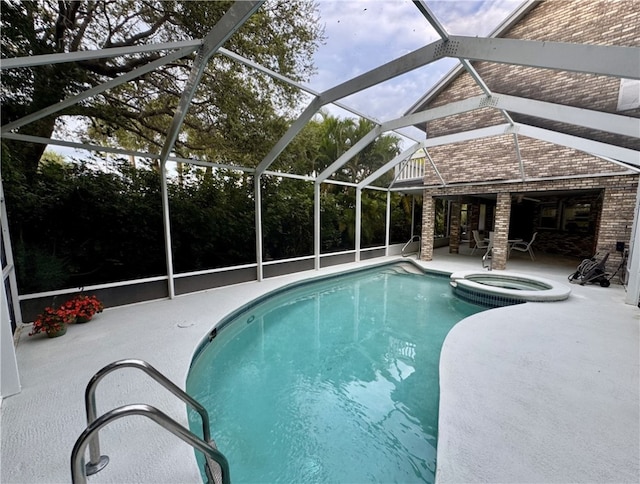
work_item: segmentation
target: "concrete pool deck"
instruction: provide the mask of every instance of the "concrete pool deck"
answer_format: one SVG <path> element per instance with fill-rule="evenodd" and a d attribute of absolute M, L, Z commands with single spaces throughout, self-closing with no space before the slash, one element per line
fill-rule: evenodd
<path fill-rule="evenodd" d="M 625 292 L 621 286 L 572 286 L 572 295 L 564 302 L 530 303 L 482 312 L 460 322 L 447 336 L 440 361 L 441 392 L 437 479 L 441 482 L 640 482 L 640 309 L 623 303 Z M 26 337 L 30 327 L 24 327 L 16 350 L 23 392 L 1 401 L 1 483 L 49 483 L 70 481 L 69 458 L 75 440 L 85 427 L 83 396 L 86 384 L 97 370 L 118 359 L 137 358 L 146 360 L 182 388 L 195 347 L 218 320 L 255 297 L 310 276 L 334 273 L 371 264 L 364 262 L 226 287 L 181 297 L 107 310 L 89 324 L 72 326 L 63 338 Z M 192 449 L 147 419 L 136 417 L 119 420 L 101 432 L 101 450 L 112 460 L 102 472 L 89 478 L 89 483 L 169 483 L 201 481 Z M 154 405 L 185 426 L 187 422 L 184 404 L 136 369 L 124 369 L 105 377 L 96 394 L 99 414 L 128 402 Z M 579 261 L 546 264 L 513 257 L 508 269 L 538 275 L 564 283 Z M 438 250 L 432 262 L 419 263 L 427 269 L 450 272 L 481 267 L 479 257 L 457 256 Z"/>

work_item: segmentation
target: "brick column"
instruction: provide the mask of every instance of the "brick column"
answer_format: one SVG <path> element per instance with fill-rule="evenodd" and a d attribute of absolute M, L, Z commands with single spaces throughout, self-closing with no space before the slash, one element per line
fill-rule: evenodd
<path fill-rule="evenodd" d="M 502 270 L 506 269 L 508 250 L 508 236 L 511 207 L 511 193 L 497 193 L 496 214 L 494 225 L 494 233 L 492 257 L 492 268 L 498 270 Z"/>
<path fill-rule="evenodd" d="M 420 259 L 423 261 L 431 261 L 433 258 L 433 246 L 435 222 L 435 199 L 431 196 L 424 193 L 423 200 L 422 224 L 421 243 L 421 255 Z"/>
<path fill-rule="evenodd" d="M 613 272 L 619 265 L 622 259 L 622 253 L 616 251 L 616 241 L 625 242 L 625 246 L 629 248 L 631 232 L 635 207 L 635 201 L 634 196 L 637 189 L 637 181 L 628 177 L 623 185 L 605 188 L 602 205 L 599 228 L 597 235 L 597 251 L 605 250 L 611 252 L 606 265 L 607 270 Z"/>
<path fill-rule="evenodd" d="M 450 225 L 450 232 L 449 253 L 459 254 L 460 234 L 460 224 L 461 204 L 458 202 L 451 202 Z"/>

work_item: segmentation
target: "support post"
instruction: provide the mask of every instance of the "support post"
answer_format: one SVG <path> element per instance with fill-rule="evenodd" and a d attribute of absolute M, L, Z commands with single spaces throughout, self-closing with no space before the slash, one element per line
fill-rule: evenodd
<path fill-rule="evenodd" d="M 628 272 L 627 291 L 624 303 L 636 306 L 640 303 L 640 222 L 638 218 L 640 215 L 640 184 L 639 182 L 637 193 L 633 224 L 632 237 L 630 241 L 628 265 Z M 626 271 L 627 266 L 620 269 Z"/>
<path fill-rule="evenodd" d="M 492 268 L 498 270 L 506 270 L 508 251 L 508 236 L 511 207 L 511 193 L 497 193 L 496 212 L 496 217 L 494 223 L 494 231 L 492 257 Z"/>
<path fill-rule="evenodd" d="M 162 160 L 160 164 L 161 187 L 163 222 L 165 245 L 165 252 L 167 269 L 168 283 L 168 292 L 169 298 L 173 299 L 175 296 L 175 286 L 173 266 L 172 255 L 172 243 L 170 223 L 169 209 L 168 188 L 166 168 L 166 160 Z"/>
<path fill-rule="evenodd" d="M 388 189 L 386 199 L 386 225 L 385 248 L 385 256 L 389 256 L 390 235 L 391 221 L 391 191 Z"/>
<path fill-rule="evenodd" d="M 175 112 L 161 151 L 160 158 L 161 180 L 166 258 L 167 262 L 168 290 L 170 299 L 175 297 L 175 288 L 173 274 L 172 252 L 166 172 L 166 163 L 177 139 L 191 102 L 209 60 L 230 36 L 241 27 L 256 10 L 260 7 L 264 0 L 242 2 L 237 0 L 216 24 L 203 40 L 202 44 L 198 50 L 183 92 Z"/>
<path fill-rule="evenodd" d="M 362 193 L 362 189 L 356 188 L 355 220 L 355 261 L 358 262 L 360 261 L 361 244 L 361 225 Z"/>
<path fill-rule="evenodd" d="M 8 222 L 8 218 L 2 180 L 0 176 L 0 222 L 2 233 L 2 241 L 6 258 L 6 262 L 5 267 L 2 267 L 3 273 L 2 284 L 5 285 L 6 276 L 9 280 L 10 294 L 6 295 L 7 299 L 11 300 L 13 309 L 14 323 L 18 324 L 23 322 L 20 304 L 15 265 Z M 4 272 L 8 266 L 9 272 L 8 277 Z"/>
<path fill-rule="evenodd" d="M 12 333 L 4 281 L 0 290 L 0 383 L 0 400 L 5 397 L 21 392 L 21 387 Z"/>
<path fill-rule="evenodd" d="M 262 210 L 261 203 L 261 175 L 256 173 L 254 177 L 255 207 L 255 233 L 257 273 L 256 275 L 258 283 L 263 280 L 263 243 L 262 222 L 262 218 L 261 214 Z"/>
<path fill-rule="evenodd" d="M 433 258 L 434 223 L 435 224 L 434 198 L 425 190 L 423 198 L 422 223 L 421 245 L 420 260 L 425 261 L 431 261 Z"/>
<path fill-rule="evenodd" d="M 320 270 L 320 265 L 321 227 L 320 225 L 321 209 L 320 205 L 321 201 L 320 194 L 320 183 L 316 181 L 314 184 L 314 244 L 315 266 L 315 270 Z"/>

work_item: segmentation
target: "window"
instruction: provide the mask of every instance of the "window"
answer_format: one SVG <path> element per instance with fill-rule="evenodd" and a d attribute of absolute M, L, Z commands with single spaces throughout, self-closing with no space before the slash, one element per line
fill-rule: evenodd
<path fill-rule="evenodd" d="M 591 208 L 591 203 L 576 203 L 574 204 L 564 206 L 563 210 L 562 225 L 562 230 L 572 233 L 585 233 L 589 231 Z"/>
<path fill-rule="evenodd" d="M 539 228 L 558 229 L 558 203 L 551 203 L 541 204 L 539 224 L 538 223 Z"/>
<path fill-rule="evenodd" d="M 466 204 L 461 204 L 460 217 L 460 235 L 462 238 L 466 238 L 469 232 L 468 227 L 468 214 L 469 206 Z"/>

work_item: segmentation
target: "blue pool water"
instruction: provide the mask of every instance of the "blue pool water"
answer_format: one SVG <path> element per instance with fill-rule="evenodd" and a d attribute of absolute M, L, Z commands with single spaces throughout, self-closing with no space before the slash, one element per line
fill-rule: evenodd
<path fill-rule="evenodd" d="M 210 413 L 212 436 L 229 461 L 233 483 L 256 482 L 309 483 L 434 482 L 439 391 L 438 382 L 439 354 L 445 335 L 459 320 L 484 309 L 458 299 L 451 294 L 447 277 L 406 272 L 401 264 L 323 280 L 287 290 L 240 313 L 195 358 L 187 380 L 187 391 L 205 406 Z M 189 414 L 192 431 L 201 433 L 201 423 L 197 414 Z"/>

